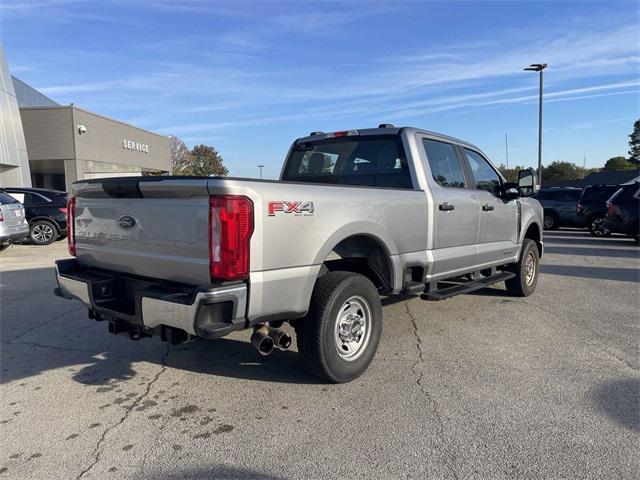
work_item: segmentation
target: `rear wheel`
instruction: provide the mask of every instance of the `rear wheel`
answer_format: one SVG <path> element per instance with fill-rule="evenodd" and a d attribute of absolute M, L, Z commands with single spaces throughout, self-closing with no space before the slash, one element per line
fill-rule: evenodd
<path fill-rule="evenodd" d="M 592 217 L 589 222 L 589 229 L 591 234 L 598 237 L 602 237 L 610 235 L 611 231 L 604 227 L 604 217 Z"/>
<path fill-rule="evenodd" d="M 299 353 L 306 369 L 311 373 L 327 381 L 338 383 L 348 382 L 360 376 L 367 369 L 376 352 L 382 329 L 382 310 L 379 296 L 375 287 L 369 279 L 362 275 L 343 271 L 328 272 L 318 279 L 314 288 L 309 311 L 306 317 L 297 321 L 295 325 Z"/>
<path fill-rule="evenodd" d="M 49 245 L 57 239 L 58 233 L 56 228 L 51 222 L 44 220 L 40 220 L 33 223 L 30 227 L 30 238 L 33 243 L 37 245 Z"/>
<path fill-rule="evenodd" d="M 505 282 L 508 291 L 515 296 L 525 297 L 531 295 L 535 290 L 537 284 L 539 273 L 539 252 L 537 244 L 532 239 L 524 239 L 520 257 L 518 262 L 508 267 L 508 270 L 515 273 L 515 277 L 506 281 Z"/>

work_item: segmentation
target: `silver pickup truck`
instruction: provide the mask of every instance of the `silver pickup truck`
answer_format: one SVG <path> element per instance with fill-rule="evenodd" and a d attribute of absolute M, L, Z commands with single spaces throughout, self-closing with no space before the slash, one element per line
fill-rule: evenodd
<path fill-rule="evenodd" d="M 536 191 L 532 170 L 520 171 L 517 183 L 508 183 L 477 147 L 454 138 L 422 130 L 383 124 L 377 128 L 326 133 L 318 132 L 296 140 L 288 152 L 279 181 L 209 177 L 133 177 L 76 181 L 68 206 L 70 259 L 56 261 L 57 296 L 79 299 L 88 306 L 90 319 L 107 320 L 111 334 L 129 334 L 134 340 L 157 333 L 163 340 L 179 343 L 198 337 L 211 340 L 241 329 L 253 328 L 252 343 L 262 355 L 291 346 L 291 338 L 280 328 L 285 321 L 294 325 L 300 357 L 310 372 L 330 382 L 347 382 L 361 375 L 372 361 L 381 335 L 382 313 L 380 297 L 396 294 L 419 294 L 426 300 L 438 300 L 503 281 L 511 295 L 529 296 L 536 287 L 542 246 L 542 207 L 531 197 Z"/>

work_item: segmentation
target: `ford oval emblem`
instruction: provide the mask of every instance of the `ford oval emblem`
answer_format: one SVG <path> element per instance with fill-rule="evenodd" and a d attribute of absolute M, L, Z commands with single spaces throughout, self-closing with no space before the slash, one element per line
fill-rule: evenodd
<path fill-rule="evenodd" d="M 129 215 L 123 215 L 119 217 L 117 221 L 118 225 L 122 228 L 127 229 L 134 227 L 137 223 L 136 219 L 133 216 Z"/>

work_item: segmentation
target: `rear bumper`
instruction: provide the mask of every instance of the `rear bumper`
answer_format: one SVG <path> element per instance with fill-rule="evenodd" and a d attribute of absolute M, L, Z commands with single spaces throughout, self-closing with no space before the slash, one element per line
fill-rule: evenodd
<path fill-rule="evenodd" d="M 604 227 L 613 233 L 625 234 L 628 235 L 638 235 L 638 226 L 637 222 L 623 222 L 619 217 L 611 216 L 607 216 L 604 220 Z"/>
<path fill-rule="evenodd" d="M 206 338 L 216 338 L 246 327 L 247 285 L 237 284 L 208 289 L 128 276 L 113 272 L 83 267 L 74 259 L 56 261 L 56 276 L 59 287 L 53 292 L 60 297 L 79 300 L 85 304 L 96 317 L 115 322 L 124 322 L 147 333 L 164 335 L 163 330 L 168 327 L 180 329 L 190 335 Z"/>
<path fill-rule="evenodd" d="M 0 230 L 0 243 L 11 243 L 18 242 L 28 237 L 29 233 L 29 225 L 25 222 L 24 224 L 10 227 L 5 227 Z"/>

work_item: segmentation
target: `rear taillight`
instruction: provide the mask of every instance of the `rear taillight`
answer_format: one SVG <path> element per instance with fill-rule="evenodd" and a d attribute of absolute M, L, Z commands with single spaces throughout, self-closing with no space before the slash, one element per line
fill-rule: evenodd
<path fill-rule="evenodd" d="M 1 209 L 0 212 L 0 222 L 4 221 L 4 219 Z"/>
<path fill-rule="evenodd" d="M 75 224 L 75 215 L 76 197 L 71 196 L 68 200 L 66 209 L 67 219 L 67 230 L 68 250 L 70 255 L 75 256 L 76 254 Z"/>
<path fill-rule="evenodd" d="M 219 280 L 231 280 L 249 278 L 249 244 L 253 229 L 253 203 L 249 198 L 242 196 L 230 195 L 210 196 L 209 229 L 209 253 L 211 278 Z"/>
<path fill-rule="evenodd" d="M 67 207 L 59 207 L 58 210 L 64 214 L 66 215 L 67 213 Z"/>
<path fill-rule="evenodd" d="M 607 207 L 607 216 L 615 216 L 616 214 L 616 209 L 615 205 L 609 202 L 606 203 Z"/>

